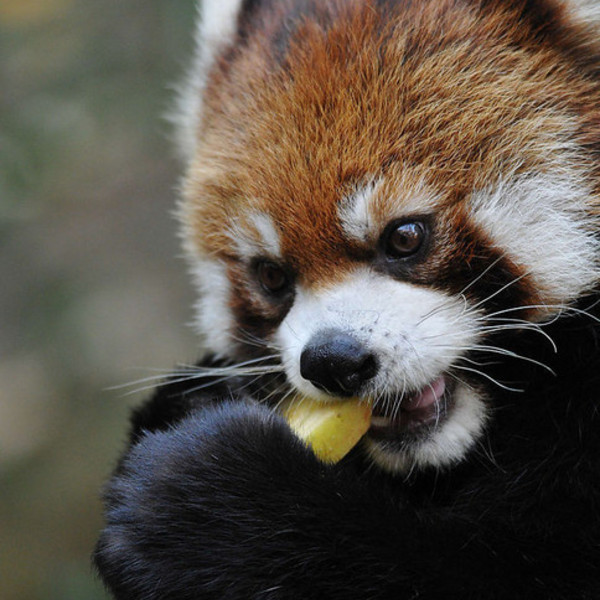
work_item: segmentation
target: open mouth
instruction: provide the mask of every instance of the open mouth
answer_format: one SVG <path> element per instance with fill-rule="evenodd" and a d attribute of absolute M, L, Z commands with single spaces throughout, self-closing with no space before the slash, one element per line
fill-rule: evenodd
<path fill-rule="evenodd" d="M 407 435 L 416 435 L 438 424 L 447 414 L 452 394 L 446 376 L 442 375 L 416 393 L 402 396 L 391 405 L 387 404 L 383 405 L 379 404 L 375 405 L 368 435 L 374 439 L 389 440 L 396 440 Z"/>

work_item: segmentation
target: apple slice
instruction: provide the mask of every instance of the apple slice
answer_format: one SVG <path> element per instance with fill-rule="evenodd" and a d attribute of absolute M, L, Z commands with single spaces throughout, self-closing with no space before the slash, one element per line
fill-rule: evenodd
<path fill-rule="evenodd" d="M 358 442 L 370 427 L 372 409 L 370 403 L 355 398 L 338 401 L 332 401 L 322 402 L 307 398 L 294 398 L 285 402 L 280 410 L 292 429 L 306 444 L 310 446 L 320 460 L 327 463 L 335 463 L 342 459 Z"/>

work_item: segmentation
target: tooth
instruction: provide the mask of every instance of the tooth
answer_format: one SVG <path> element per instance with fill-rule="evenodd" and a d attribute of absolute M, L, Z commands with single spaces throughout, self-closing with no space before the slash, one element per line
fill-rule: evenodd
<path fill-rule="evenodd" d="M 385 427 L 391 424 L 391 419 L 387 417 L 377 416 L 372 416 L 371 419 L 371 426 L 374 426 Z"/>
<path fill-rule="evenodd" d="M 282 413 L 292 429 L 306 444 L 310 446 L 319 459 L 327 463 L 336 463 L 348 453 L 358 442 L 370 427 L 372 409 L 370 403 L 355 398 L 339 401 L 320 402 L 315 400 L 304 398 L 295 398 L 286 402 L 281 409 Z"/>

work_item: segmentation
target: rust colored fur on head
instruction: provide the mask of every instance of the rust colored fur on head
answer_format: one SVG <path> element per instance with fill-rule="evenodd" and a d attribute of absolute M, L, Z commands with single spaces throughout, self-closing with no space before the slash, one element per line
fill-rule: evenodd
<path fill-rule="evenodd" d="M 273 2 L 270 10 L 247 16 L 246 29 L 240 25 L 240 41 L 222 56 L 210 74 L 206 93 L 200 145 L 187 179 L 185 213 L 194 243 L 212 255 L 235 258 L 230 238 L 224 233 L 224 224 L 243 218 L 248 211 L 266 211 L 280 227 L 283 256 L 309 286 L 345 273 L 357 259 L 342 236 L 336 212 L 341 198 L 366 179 L 384 175 L 388 190 L 401 189 L 408 196 L 426 181 L 440 208 L 462 201 L 469 193 L 505 176 L 567 168 L 597 179 L 591 160 L 598 152 L 598 87 L 592 75 L 598 72 L 598 62 L 590 60 L 588 33 L 567 21 L 563 10 L 552 2 L 524 2 L 435 0 L 418 2 L 356 2 L 300 3 L 304 13 L 293 13 L 291 1 Z M 588 52 L 578 54 L 578 44 L 588 44 Z"/>
<path fill-rule="evenodd" d="M 118 600 L 212 598 L 395 599 L 600 600 L 600 412 L 597 407 L 600 376 L 600 0 L 203 0 L 196 76 L 189 76 L 184 113 L 193 134 L 180 136 L 191 153 L 180 212 L 191 266 L 200 291 L 196 315 L 205 355 L 197 368 L 184 366 L 134 416 L 130 448 L 122 458 L 105 494 L 107 523 L 96 550 L 96 564 Z M 374 411 L 369 429 L 349 455 L 337 465 L 323 465 L 276 413 L 282 401 L 330 400 L 334 397 L 364 400 Z"/>

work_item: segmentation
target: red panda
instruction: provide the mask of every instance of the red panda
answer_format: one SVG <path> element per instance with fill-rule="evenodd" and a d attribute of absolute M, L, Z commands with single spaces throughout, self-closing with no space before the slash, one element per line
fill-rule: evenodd
<path fill-rule="evenodd" d="M 204 0 L 198 27 L 199 48 L 179 103 L 178 137 L 186 165 L 179 211 L 186 253 L 199 291 L 196 323 L 205 357 L 198 367 L 179 374 L 134 414 L 131 443 L 106 491 L 106 524 L 94 556 L 102 576 L 116 598 L 346 599 L 371 598 L 600 599 L 600 446 L 598 324 L 600 165 L 600 5 L 590 0 Z M 271 408 L 291 393 L 327 400 L 347 396 L 372 399 L 374 415 L 370 431 L 340 465 L 322 466 Z"/>

